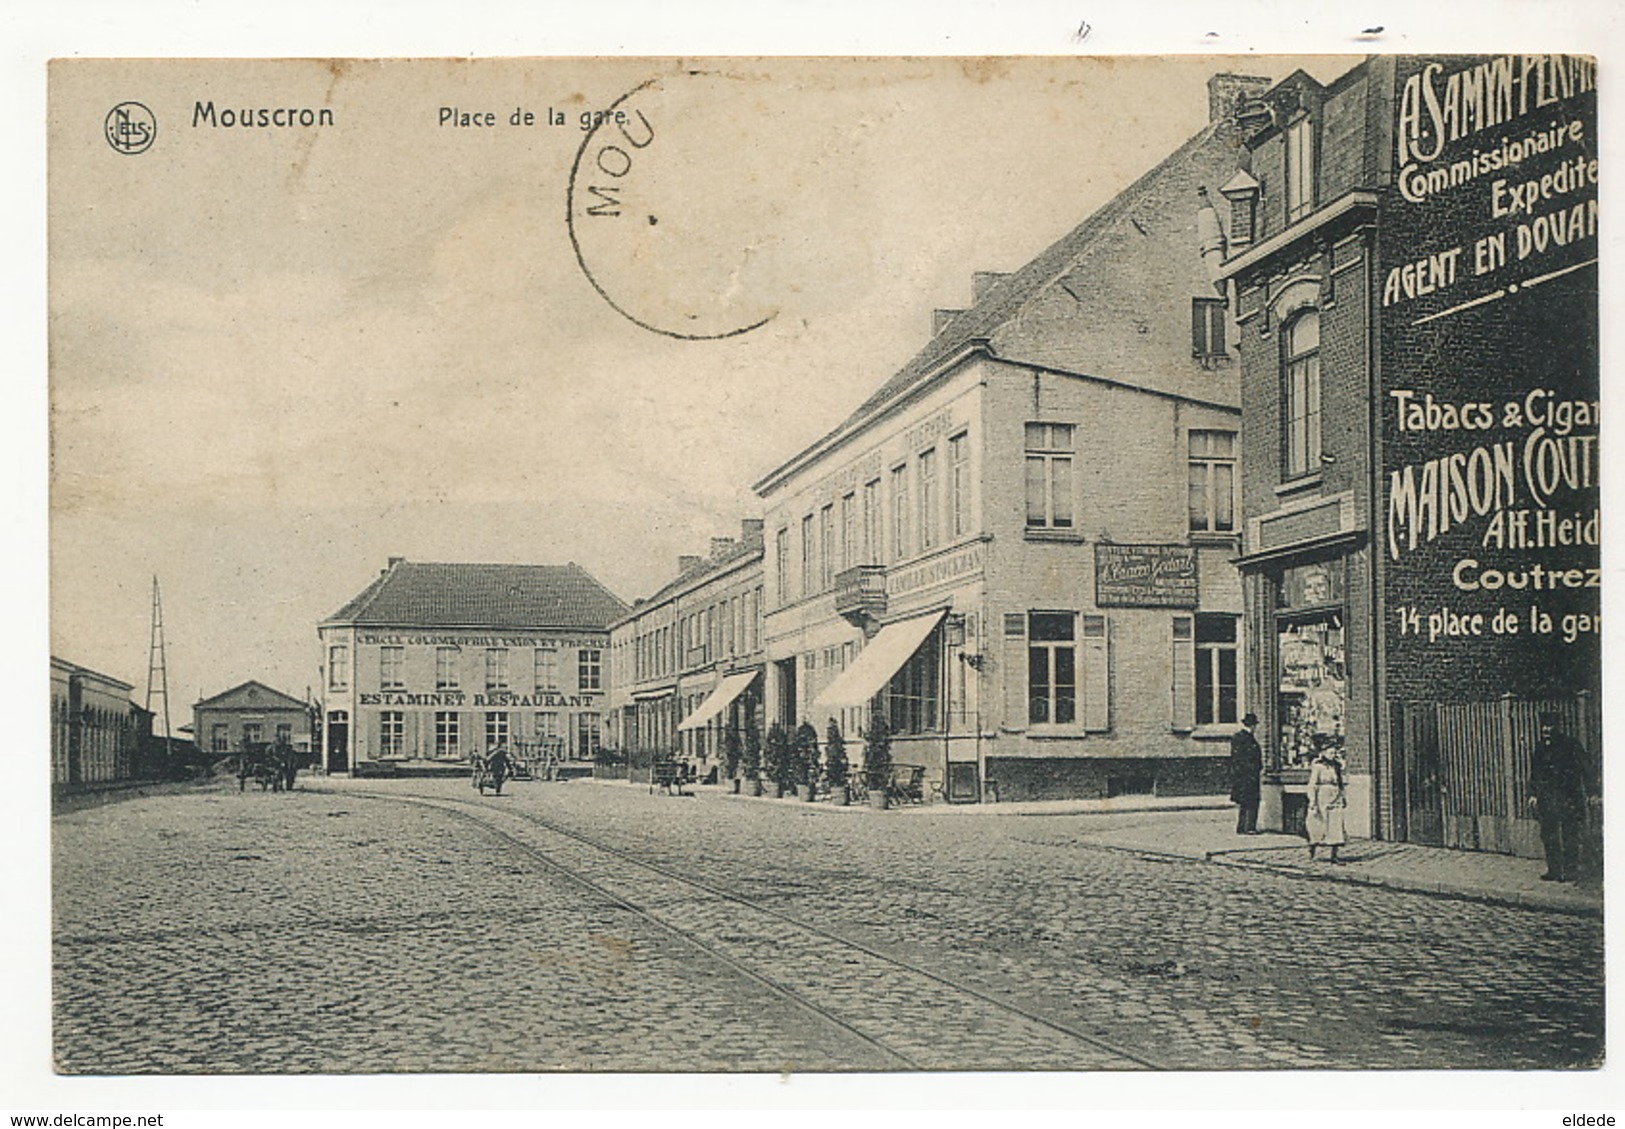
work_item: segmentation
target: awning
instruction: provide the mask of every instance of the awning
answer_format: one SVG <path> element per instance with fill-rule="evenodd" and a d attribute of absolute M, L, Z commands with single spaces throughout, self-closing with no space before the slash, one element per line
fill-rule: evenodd
<path fill-rule="evenodd" d="M 889 682 L 896 673 L 912 656 L 947 613 L 943 610 L 884 626 L 868 643 L 849 666 L 817 696 L 812 706 L 816 710 L 831 710 L 864 705 Z"/>
<path fill-rule="evenodd" d="M 756 679 L 757 671 L 726 675 L 722 681 L 689 716 L 680 721 L 677 727 L 680 732 L 702 727 L 728 707 Z"/>

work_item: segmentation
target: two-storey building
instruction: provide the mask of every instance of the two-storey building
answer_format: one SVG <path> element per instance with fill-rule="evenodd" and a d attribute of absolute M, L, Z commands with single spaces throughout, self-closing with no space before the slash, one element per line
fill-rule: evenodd
<path fill-rule="evenodd" d="M 611 623 L 625 613 L 625 605 L 579 565 L 419 563 L 393 557 L 380 577 L 317 628 L 323 651 L 325 762 L 329 772 L 393 772 L 450 769 L 466 763 L 469 754 L 502 745 L 525 756 L 590 760 L 598 753 L 608 685 L 605 659 Z"/>
<path fill-rule="evenodd" d="M 637 777 L 656 759 L 675 756 L 687 760 L 705 777 L 719 765 L 729 730 L 742 738 L 746 727 L 761 729 L 763 556 L 762 522 L 743 520 L 739 538 L 713 538 L 708 555 L 680 557 L 677 577 L 647 599 L 639 600 L 611 629 L 611 738 Z"/>
<path fill-rule="evenodd" d="M 895 762 L 925 765 L 928 786 L 951 799 L 1223 793 L 1228 738 L 1244 709 L 1240 582 L 1230 561 L 1238 551 L 1239 390 L 1226 305 L 1214 276 L 1220 251 L 1214 214 L 1200 205 L 1235 172 L 1233 103 L 1269 81 L 1221 74 L 1210 83 L 1210 125 L 1067 235 L 1016 272 L 976 274 L 969 309 L 939 312 L 929 344 L 841 425 L 755 484 L 765 506 L 765 696 L 771 718 L 787 722 L 836 718 L 850 736 L 863 732 L 878 712 L 889 720 Z"/>

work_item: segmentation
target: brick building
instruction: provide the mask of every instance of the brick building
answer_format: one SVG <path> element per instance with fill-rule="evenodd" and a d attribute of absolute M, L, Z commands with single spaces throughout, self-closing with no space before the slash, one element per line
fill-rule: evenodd
<path fill-rule="evenodd" d="M 609 739 L 627 759 L 633 777 L 641 777 L 655 758 L 676 756 L 688 761 L 707 777 L 720 761 L 726 734 L 731 730 L 741 737 L 749 725 L 761 730 L 763 555 L 762 521 L 744 520 L 739 538 L 713 538 L 708 555 L 680 557 L 677 577 L 648 598 L 636 601 L 631 611 L 612 625 L 610 653 L 611 685 Z"/>
<path fill-rule="evenodd" d="M 1241 332 L 1244 547 L 1249 682 L 1270 770 L 1263 819 L 1293 825 L 1306 762 L 1321 748 L 1341 749 L 1347 759 L 1352 833 L 1532 854 L 1540 849 L 1525 803 L 1536 712 L 1555 709 L 1595 753 L 1600 662 L 1597 628 L 1597 397 L 1596 154 L 1594 60 L 1544 56 L 1372 58 L 1328 85 L 1297 72 L 1237 110 L 1246 135 L 1239 168 L 1223 187 L 1227 262 Z"/>
<path fill-rule="evenodd" d="M 893 760 L 925 766 L 927 786 L 954 800 L 1223 792 L 1228 738 L 1245 706 L 1242 693 L 1236 480 L 1239 390 L 1226 309 L 1214 281 L 1218 231 L 1198 203 L 1235 173 L 1234 101 L 1269 81 L 1222 74 L 1210 82 L 1210 125 L 1062 239 L 1013 274 L 977 273 L 969 309 L 939 312 L 926 347 L 838 427 L 755 484 L 765 506 L 765 694 L 769 718 L 785 722 L 837 720 L 853 736 L 883 710 L 894 734 Z"/>
<path fill-rule="evenodd" d="M 522 755 L 590 760 L 598 753 L 607 689 L 604 655 L 609 643 L 609 626 L 627 607 L 580 566 L 420 563 L 394 557 L 381 575 L 318 628 L 323 656 L 325 763 L 329 772 L 386 773 L 460 770 L 471 753 L 502 744 Z"/>

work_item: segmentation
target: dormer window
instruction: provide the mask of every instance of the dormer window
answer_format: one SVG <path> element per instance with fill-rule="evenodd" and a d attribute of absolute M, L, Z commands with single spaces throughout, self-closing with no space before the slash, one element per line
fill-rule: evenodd
<path fill-rule="evenodd" d="M 1292 121 L 1284 130 L 1286 165 L 1286 194 L 1287 222 L 1295 222 L 1308 214 L 1315 208 L 1315 154 L 1314 137 L 1311 118 L 1305 113 Z"/>

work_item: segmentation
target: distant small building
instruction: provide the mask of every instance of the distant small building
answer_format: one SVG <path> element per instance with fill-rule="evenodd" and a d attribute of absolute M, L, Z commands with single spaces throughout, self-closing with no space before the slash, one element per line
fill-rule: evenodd
<path fill-rule="evenodd" d="M 287 744 L 306 754 L 312 750 L 312 726 L 311 709 L 307 703 L 256 681 L 251 680 L 197 703 L 193 707 L 193 735 L 200 748 L 214 756 L 235 752 L 249 745 L 270 744 Z"/>
<path fill-rule="evenodd" d="M 592 761 L 599 751 L 608 684 L 609 625 L 627 612 L 626 605 L 580 566 L 410 562 L 396 556 L 370 585 L 317 627 L 323 650 L 325 766 L 331 773 L 387 773 L 446 770 L 465 763 L 469 754 L 502 744 L 519 753 Z"/>
<path fill-rule="evenodd" d="M 55 786 L 111 782 L 139 778 L 143 775 L 142 749 L 151 733 L 152 714 L 130 701 L 131 684 L 53 656 L 51 660 L 51 746 L 52 782 Z"/>

